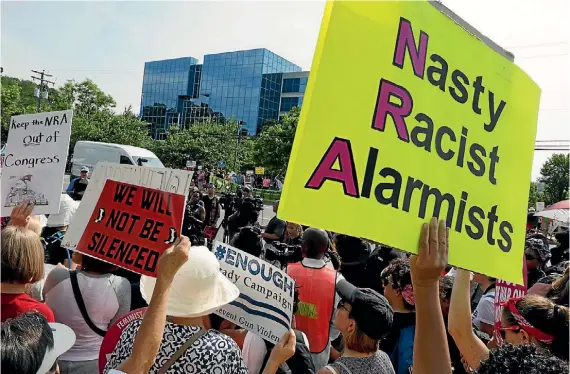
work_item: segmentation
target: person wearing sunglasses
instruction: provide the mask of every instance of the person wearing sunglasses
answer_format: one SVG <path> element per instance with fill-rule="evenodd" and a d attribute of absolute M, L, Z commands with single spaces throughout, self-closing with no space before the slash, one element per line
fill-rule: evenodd
<path fill-rule="evenodd" d="M 393 320 L 393 310 L 386 298 L 374 290 L 356 287 L 344 279 L 337 281 L 336 290 L 341 298 L 334 317 L 334 325 L 342 334 L 344 341 L 344 350 L 342 356 L 333 363 L 318 371 L 318 374 L 364 374 L 368 373 L 387 374 L 394 374 L 394 370 L 390 359 L 386 353 L 380 350 L 381 340 L 390 331 Z"/>
<path fill-rule="evenodd" d="M 550 299 L 535 295 L 528 295 L 522 298 L 511 298 L 502 304 L 503 308 L 501 323 L 499 330 L 501 339 L 513 344 L 526 344 L 531 343 L 548 350 L 554 355 L 564 360 L 568 361 L 569 357 L 569 337 L 568 333 L 569 325 L 569 308 L 554 304 Z"/>
<path fill-rule="evenodd" d="M 557 305 L 547 298 L 535 295 L 527 295 L 522 298 L 510 299 L 504 303 L 499 331 L 497 338 L 516 345 L 527 344 L 532 344 L 564 360 L 568 360 L 569 341 L 568 330 L 569 313 L 568 308 Z M 470 271 L 458 269 L 453 287 L 449 316 L 449 331 L 457 345 L 468 366 L 473 370 L 478 370 L 482 362 L 489 358 L 490 350 L 475 334 L 472 328 L 470 315 L 469 288 Z"/>
<path fill-rule="evenodd" d="M 543 270 L 551 256 L 550 249 L 543 239 L 535 238 L 530 238 L 525 241 L 525 249 L 524 253 L 526 262 L 527 270 L 528 288 L 532 287 L 538 280 L 546 276 L 545 272 Z"/>

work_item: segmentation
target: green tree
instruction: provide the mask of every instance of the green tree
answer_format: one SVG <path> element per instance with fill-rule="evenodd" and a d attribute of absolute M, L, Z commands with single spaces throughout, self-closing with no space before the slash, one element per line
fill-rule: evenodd
<path fill-rule="evenodd" d="M 81 115 L 73 118 L 70 149 L 72 149 L 77 141 L 81 140 L 123 144 L 146 148 L 151 148 L 153 140 L 149 135 L 148 124 L 141 121 L 131 113 L 115 114 L 109 111 L 98 111 L 89 116 Z"/>
<path fill-rule="evenodd" d="M 545 202 L 547 206 L 562 200 L 568 199 L 569 184 L 569 154 L 553 154 L 545 163 L 542 167 L 539 181 L 545 183 L 544 192 Z"/>
<path fill-rule="evenodd" d="M 166 140 L 154 142 L 153 147 L 154 151 L 164 164 L 170 167 L 183 168 L 187 160 L 194 160 L 207 167 L 213 167 L 220 161 L 225 161 L 232 170 L 235 164 L 238 171 L 247 164 L 251 164 L 251 150 L 250 140 L 244 136 L 238 136 L 239 124 L 229 121 L 222 123 L 218 123 L 214 121 L 207 120 L 203 122 L 197 122 L 187 129 L 181 129 L 176 125 L 170 127 Z"/>
<path fill-rule="evenodd" d="M 1 106 L 1 125 L 2 131 L 1 136 L 3 143 L 7 138 L 8 130 L 11 116 L 24 112 L 23 111 L 20 98 L 21 88 L 18 84 L 4 84 L 4 79 L 2 83 Z"/>
<path fill-rule="evenodd" d="M 540 201 L 544 201 L 544 197 L 542 192 L 538 192 L 538 187 L 537 183 L 533 182 L 531 182 L 530 187 L 528 205 L 529 209 L 531 207 L 536 207 L 536 203 Z"/>
<path fill-rule="evenodd" d="M 264 125 L 254 145 L 253 158 L 257 166 L 264 166 L 269 173 L 285 174 L 287 167 L 299 118 L 300 110 L 294 107 L 290 112 L 282 116 L 278 122 L 271 122 Z"/>
<path fill-rule="evenodd" d="M 105 94 L 92 80 L 88 79 L 79 83 L 73 80 L 69 80 L 61 87 L 54 92 L 53 97 L 50 102 L 54 108 L 52 110 L 74 109 L 74 116 L 86 116 L 93 115 L 98 112 L 105 111 L 110 111 L 117 105 L 111 95 Z"/>

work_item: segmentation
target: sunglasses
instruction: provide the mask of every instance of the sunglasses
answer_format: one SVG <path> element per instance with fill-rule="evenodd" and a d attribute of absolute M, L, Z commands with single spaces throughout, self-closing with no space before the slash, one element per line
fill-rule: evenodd
<path fill-rule="evenodd" d="M 347 306 L 347 304 L 350 304 L 347 301 L 341 300 L 338 305 L 337 308 L 338 309 L 343 309 L 348 313 L 349 313 L 350 315 L 351 311 Z"/>
<path fill-rule="evenodd" d="M 506 338 L 506 331 L 512 331 L 516 333 L 517 333 L 522 329 L 520 328 L 522 327 L 514 325 L 516 326 L 501 327 L 499 328 L 499 332 L 502 339 L 505 340 Z"/>
<path fill-rule="evenodd" d="M 536 260 L 537 258 L 531 254 L 526 254 L 525 252 L 525 259 L 530 261 L 532 260 Z"/>

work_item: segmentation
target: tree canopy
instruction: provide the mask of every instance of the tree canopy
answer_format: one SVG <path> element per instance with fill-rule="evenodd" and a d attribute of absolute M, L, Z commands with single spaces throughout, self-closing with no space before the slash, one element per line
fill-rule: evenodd
<path fill-rule="evenodd" d="M 550 205 L 559 201 L 568 199 L 569 195 L 569 154 L 553 154 L 544 164 L 541 169 L 541 175 L 539 181 L 544 183 L 544 198 L 546 205 Z"/>

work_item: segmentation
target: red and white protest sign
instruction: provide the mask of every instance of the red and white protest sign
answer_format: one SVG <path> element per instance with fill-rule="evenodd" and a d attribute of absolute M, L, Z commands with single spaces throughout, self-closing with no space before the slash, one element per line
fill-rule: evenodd
<path fill-rule="evenodd" d="M 85 230 L 75 250 L 85 254 L 116 265 L 140 274 L 156 277 L 158 260 L 161 254 L 175 242 L 181 229 L 185 202 L 185 196 L 111 180 L 107 180 Z"/>
<path fill-rule="evenodd" d="M 501 304 L 512 298 L 521 297 L 526 295 L 528 282 L 527 277 L 527 272 L 526 261 L 523 257 L 523 273 L 524 285 L 519 285 L 499 279 L 497 279 L 496 283 L 494 305 L 495 325 L 494 323 L 495 336 L 500 337 L 499 331 L 501 326 L 501 319 L 503 308 Z"/>
<path fill-rule="evenodd" d="M 147 308 L 139 308 L 126 314 L 118 320 L 111 326 L 109 328 L 103 340 L 100 348 L 98 364 L 100 373 L 103 374 L 105 366 L 110 356 L 114 350 L 124 329 L 131 323 L 136 320 L 142 319 Z"/>

